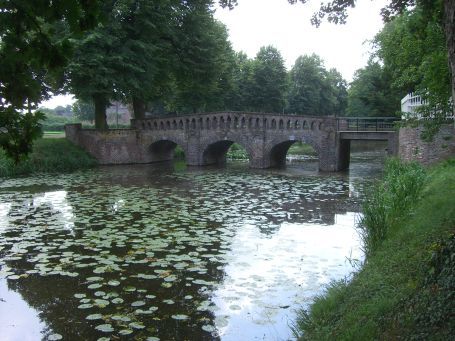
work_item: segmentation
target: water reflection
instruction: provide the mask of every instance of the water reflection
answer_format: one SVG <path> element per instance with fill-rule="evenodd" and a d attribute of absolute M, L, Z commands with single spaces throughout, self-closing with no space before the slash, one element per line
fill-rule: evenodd
<path fill-rule="evenodd" d="M 363 162 L 356 171 L 355 163 L 348 174 L 322 174 L 292 165 L 285 170 L 257 171 L 248 169 L 246 164 L 235 164 L 223 169 L 172 168 L 168 165 L 123 167 L 106 167 L 93 171 L 56 176 L 42 176 L 4 181 L 0 186 L 0 211 L 2 215 L 0 234 L 1 297 L 6 297 L 5 283 L 39 313 L 42 323 L 31 315 L 26 315 L 35 334 L 51 335 L 57 333 L 68 339 L 95 339 L 112 335 L 119 338 L 159 338 L 163 340 L 196 339 L 266 339 L 287 338 L 296 309 L 309 302 L 329 280 L 343 277 L 352 270 L 345 257 L 360 258 L 359 243 L 354 226 L 355 212 L 359 211 L 359 197 L 369 182 L 368 162 Z M 1 314 L 0 328 L 9 324 L 14 315 Z M 371 169 L 376 173 L 376 158 Z M 31 328 L 23 331 L 24 338 Z M 20 335 L 22 328 L 15 328 Z"/>
<path fill-rule="evenodd" d="M 33 341 L 41 339 L 41 331 L 45 329 L 45 324 L 40 321 L 38 316 L 38 312 L 29 306 L 23 299 L 20 294 L 15 291 L 8 289 L 7 284 L 5 280 L 0 280 L 0 318 L 1 322 L 0 326 L 1 336 L 1 340 Z"/>
<path fill-rule="evenodd" d="M 213 293 L 213 300 L 217 306 L 215 323 L 223 340 L 257 339 L 266 334 L 268 339 L 281 340 L 291 338 L 290 326 L 295 318 L 295 309 L 309 302 L 321 288 L 332 280 L 340 279 L 353 270 L 347 256 L 358 259 L 362 257 L 358 235 L 354 227 L 355 214 L 351 212 L 344 215 L 336 215 L 336 225 L 284 223 L 276 234 L 271 236 L 262 235 L 254 225 L 245 225 L 233 239 L 229 253 L 229 261 L 225 269 L 226 275 L 221 286 Z"/>

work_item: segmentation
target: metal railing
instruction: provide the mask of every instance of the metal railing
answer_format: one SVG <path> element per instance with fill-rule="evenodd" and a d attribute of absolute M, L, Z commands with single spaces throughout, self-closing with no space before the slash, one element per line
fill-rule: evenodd
<path fill-rule="evenodd" d="M 376 132 L 381 131 L 394 131 L 396 126 L 395 122 L 400 121 L 400 118 L 396 117 L 367 117 L 369 118 L 361 117 L 351 117 L 347 118 L 337 118 L 337 131 L 347 131 L 352 132 L 357 131 L 361 132 L 370 131 Z"/>

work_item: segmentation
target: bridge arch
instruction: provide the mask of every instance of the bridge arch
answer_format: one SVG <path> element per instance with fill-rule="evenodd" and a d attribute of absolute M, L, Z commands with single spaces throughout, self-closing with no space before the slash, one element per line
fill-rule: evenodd
<path fill-rule="evenodd" d="M 215 164 L 220 165 L 224 165 L 226 162 L 226 155 L 228 151 L 232 144 L 236 143 L 243 147 L 246 151 L 248 155 L 248 159 L 251 160 L 251 151 L 249 146 L 237 141 L 237 139 L 230 139 L 220 140 L 219 139 L 208 142 L 202 150 L 202 154 L 201 157 L 203 165 L 211 165 Z"/>
<path fill-rule="evenodd" d="M 301 142 L 310 145 L 315 150 L 320 158 L 320 147 L 318 141 L 317 141 L 310 137 L 304 136 L 304 137 L 292 139 L 277 139 L 268 144 L 265 151 L 265 156 L 270 167 L 282 167 L 286 165 L 286 157 L 290 147 L 297 142 Z"/>
<path fill-rule="evenodd" d="M 187 151 L 185 147 L 184 141 L 181 141 L 164 137 L 165 138 L 158 138 L 148 141 L 144 144 L 146 148 L 145 152 L 148 154 L 148 159 L 150 159 L 154 162 L 165 161 L 169 161 L 174 159 L 175 150 L 178 145 L 184 152 L 187 156 Z"/>

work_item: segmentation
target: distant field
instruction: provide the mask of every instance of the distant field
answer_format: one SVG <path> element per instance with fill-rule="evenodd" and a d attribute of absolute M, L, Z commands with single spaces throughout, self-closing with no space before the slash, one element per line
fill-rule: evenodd
<path fill-rule="evenodd" d="M 65 132 L 63 131 L 44 131 L 43 136 L 43 138 L 64 138 L 65 136 Z"/>

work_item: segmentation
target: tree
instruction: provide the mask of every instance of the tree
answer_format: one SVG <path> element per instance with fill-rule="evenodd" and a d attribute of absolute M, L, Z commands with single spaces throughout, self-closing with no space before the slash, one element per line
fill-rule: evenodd
<path fill-rule="evenodd" d="M 455 99 L 455 0 L 390 0 L 389 4 L 380 11 L 385 22 L 391 21 L 396 16 L 414 8 L 416 5 L 423 9 L 425 20 L 432 21 L 436 18 L 430 14 L 439 13 L 438 19 L 441 27 L 443 28 L 445 39 L 446 52 L 451 73 L 450 79 L 451 85 L 451 91 L 452 99 Z M 312 23 L 318 27 L 325 17 L 330 22 L 337 24 L 341 24 L 345 23 L 348 15 L 347 10 L 356 6 L 357 0 L 333 0 L 329 2 L 322 3 L 320 9 L 312 16 Z M 289 3 L 294 4 L 297 2 L 305 3 L 309 0 L 288 0 Z M 455 106 L 452 106 L 452 111 L 455 116 Z"/>
<path fill-rule="evenodd" d="M 364 68 L 357 70 L 348 91 L 348 98 L 347 115 L 360 117 L 365 116 L 375 117 L 394 116 L 400 106 L 400 100 L 402 96 L 396 90 L 392 88 L 392 79 L 390 73 L 385 70 L 385 68 L 378 63 L 370 59 L 368 63 Z"/>
<path fill-rule="evenodd" d="M 285 102 L 285 95 L 287 87 L 287 75 L 283 59 L 279 51 L 275 48 L 271 46 L 261 47 L 255 58 L 253 66 L 253 85 L 251 103 L 254 109 L 254 110 L 268 112 L 280 112 L 284 110 Z"/>
<path fill-rule="evenodd" d="M 328 79 L 331 86 L 331 90 L 335 98 L 335 104 L 331 112 L 337 116 L 343 116 L 346 111 L 348 100 L 347 84 L 346 80 L 342 76 L 335 68 L 331 68 L 328 73 Z"/>
<path fill-rule="evenodd" d="M 253 72 L 254 64 L 254 60 L 250 59 L 244 52 L 238 52 L 234 54 L 234 66 L 232 70 L 232 76 L 233 82 L 232 93 L 229 99 L 227 106 L 228 109 L 240 111 L 254 111 L 255 109 L 253 104 L 254 82 Z"/>
<path fill-rule="evenodd" d="M 165 101 L 171 89 L 173 68 L 177 62 L 176 51 L 177 40 L 176 33 L 179 23 L 179 15 L 184 10 L 181 1 L 171 0 L 158 0 L 154 1 L 142 0 L 123 0 L 122 16 L 119 18 L 121 31 L 124 35 L 125 42 L 119 46 L 116 53 L 127 67 L 119 71 L 118 75 L 121 79 L 117 82 L 125 101 L 132 103 L 135 118 L 144 118 L 148 102 Z"/>
<path fill-rule="evenodd" d="M 103 9 L 107 18 L 104 24 L 96 28 L 80 41 L 74 59 L 69 68 L 70 88 L 78 98 L 93 101 L 95 106 L 95 125 L 97 129 L 107 129 L 106 116 L 106 108 L 110 100 L 122 100 L 133 104 L 135 118 L 143 118 L 148 104 L 165 105 L 173 111 L 193 111 L 217 109 L 224 107 L 224 98 L 231 86 L 230 75 L 230 68 L 233 64 L 233 51 L 228 41 L 226 28 L 220 23 L 215 21 L 210 8 L 212 1 L 189 2 L 177 0 L 123 0 L 104 4 Z"/>
<path fill-rule="evenodd" d="M 51 94 L 61 91 L 64 81 L 63 72 L 72 55 L 75 44 L 80 38 L 82 33 L 93 28 L 96 24 L 103 20 L 103 12 L 99 9 L 108 5 L 112 6 L 112 1 L 86 0 L 61 0 L 57 1 L 49 0 L 34 1 L 20 0 L 0 0 L 0 77 L 0 145 L 6 152 L 10 156 L 17 160 L 31 151 L 33 139 L 40 135 L 40 122 L 45 116 L 41 113 L 33 111 L 42 100 L 49 98 Z M 102 107 L 108 105 L 105 96 L 106 86 L 100 93 L 95 95 L 98 108 L 98 122 L 104 128 L 108 127 L 102 121 Z M 236 2 L 229 0 L 219 0 L 220 6 L 232 8 Z M 176 1 L 184 6 L 189 1 Z M 124 1 L 119 0 L 117 5 L 122 6 Z M 158 5 L 160 1 L 147 1 Z M 212 1 L 201 1 L 212 5 Z M 23 114 L 25 109 L 28 114 Z"/>
<path fill-rule="evenodd" d="M 131 65 L 126 63 L 124 55 L 120 54 L 120 47 L 126 42 L 126 35 L 121 26 L 122 17 L 124 14 L 124 2 L 111 0 L 104 3 L 102 7 L 102 11 L 106 19 L 104 23 L 100 24 L 76 42 L 75 51 L 74 55 L 68 67 L 68 75 L 69 79 L 68 88 L 79 99 L 86 101 L 93 101 L 95 109 L 95 128 L 101 130 L 108 129 L 106 117 L 106 110 L 109 105 L 111 99 L 120 99 L 121 95 L 119 91 L 122 85 L 121 82 L 123 75 L 128 72 Z"/>
<path fill-rule="evenodd" d="M 16 1 L 0 0 L 0 73 L 0 145 L 5 151 L 7 155 L 11 157 L 17 162 L 31 151 L 33 140 L 40 135 L 41 122 L 45 115 L 39 111 L 33 112 L 41 101 L 50 97 L 51 92 L 58 90 L 61 85 L 63 69 L 71 55 L 72 49 L 72 39 L 77 38 L 80 33 L 89 28 L 98 20 L 98 1 L 64 0 L 58 2 L 49 0 L 35 1 Z M 64 22 L 68 29 L 65 34 L 57 38 L 55 34 L 57 26 Z"/>
<path fill-rule="evenodd" d="M 92 102 L 80 100 L 78 100 L 73 104 L 72 109 L 75 117 L 82 121 L 93 121 L 95 116 L 95 110 L 94 105 Z"/>
<path fill-rule="evenodd" d="M 174 107 L 176 111 L 192 112 L 224 109 L 232 90 L 232 73 L 234 62 L 234 53 L 228 38 L 226 27 L 221 23 L 215 20 L 210 9 L 209 3 L 196 3 L 183 9 L 179 17 L 179 25 L 176 31 L 176 52 L 177 60 L 173 67 L 175 83 Z"/>
<path fill-rule="evenodd" d="M 417 109 L 422 116 L 433 118 L 429 120 L 424 120 L 423 124 L 425 128 L 423 135 L 424 139 L 431 139 L 439 129 L 440 125 L 446 121 L 446 117 L 452 113 L 453 107 L 450 102 L 451 90 L 450 72 L 443 28 L 441 24 L 442 19 L 442 6 L 436 4 L 419 4 L 411 11 L 401 14 L 385 25 L 384 29 L 376 36 L 376 43 L 378 48 L 377 55 L 383 60 L 385 69 L 391 74 L 392 86 L 395 91 L 403 95 L 409 92 L 417 92 L 426 103 Z"/>
<path fill-rule="evenodd" d="M 346 83 L 339 72 L 334 69 L 327 71 L 322 60 L 319 56 L 313 54 L 310 56 L 307 55 L 298 57 L 294 65 L 289 74 L 290 82 L 288 97 L 288 111 L 306 115 L 313 115 L 317 116 L 328 115 L 339 115 L 343 114 L 346 106 Z"/>

